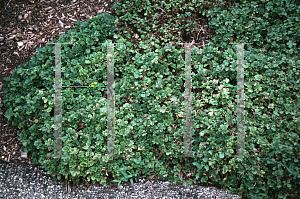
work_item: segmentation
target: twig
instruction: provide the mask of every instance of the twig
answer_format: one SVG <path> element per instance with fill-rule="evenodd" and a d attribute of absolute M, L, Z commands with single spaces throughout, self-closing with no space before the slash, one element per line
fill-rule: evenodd
<path fill-rule="evenodd" d="M 8 4 L 9 4 L 11 0 L 9 0 L 9 1 L 6 6 L 5 9 L 5 11 Z"/>
<path fill-rule="evenodd" d="M 1 142 L 1 144 L 6 144 L 12 141 L 19 136 L 15 136 L 17 137 L 12 138 L 5 142 Z"/>
<path fill-rule="evenodd" d="M 25 47 L 25 48 L 27 51 L 27 47 L 29 42 L 29 35 L 27 33 L 27 41 Z"/>

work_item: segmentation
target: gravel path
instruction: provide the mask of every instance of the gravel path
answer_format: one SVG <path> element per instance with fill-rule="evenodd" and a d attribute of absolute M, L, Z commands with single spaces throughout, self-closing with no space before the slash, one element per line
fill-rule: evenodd
<path fill-rule="evenodd" d="M 142 178 L 132 185 L 128 182 L 122 183 L 119 188 L 108 186 L 104 186 L 92 185 L 87 188 L 82 185 L 77 188 L 72 187 L 71 192 L 66 185 L 61 182 L 56 182 L 52 180 L 50 175 L 40 166 L 36 166 L 17 163 L 12 163 L 0 162 L 0 198 L 39 198 L 67 198 L 78 199 L 83 198 L 87 199 L 92 198 L 158 198 L 204 198 L 208 199 L 213 198 L 239 199 L 240 197 L 236 195 L 227 194 L 227 191 L 220 190 L 214 187 L 204 187 L 196 185 L 178 185 L 165 181 L 153 180 Z"/>

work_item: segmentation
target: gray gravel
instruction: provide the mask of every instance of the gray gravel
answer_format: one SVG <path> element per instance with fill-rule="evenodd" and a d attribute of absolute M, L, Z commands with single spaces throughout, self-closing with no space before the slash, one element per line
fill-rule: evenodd
<path fill-rule="evenodd" d="M 169 198 L 228 198 L 239 199 L 240 197 L 236 195 L 227 194 L 227 191 L 219 190 L 214 187 L 204 187 L 196 185 L 179 185 L 167 182 L 168 181 L 151 180 L 146 178 L 139 178 L 137 183 L 131 185 L 129 182 L 121 183 L 119 188 L 108 186 L 92 185 L 87 188 L 80 184 L 78 188 L 71 187 L 71 192 L 68 186 L 60 182 L 56 182 L 52 180 L 50 175 L 40 166 L 36 166 L 17 163 L 12 163 L 0 162 L 0 198 L 60 198 L 70 198 L 74 199 L 85 198 L 85 199 L 92 198 Z"/>

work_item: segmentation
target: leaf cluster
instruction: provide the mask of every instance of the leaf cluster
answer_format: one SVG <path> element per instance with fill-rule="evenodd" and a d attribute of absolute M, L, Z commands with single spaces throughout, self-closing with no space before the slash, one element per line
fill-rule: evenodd
<path fill-rule="evenodd" d="M 110 177 L 119 182 L 137 179 L 141 170 L 144 176 L 153 172 L 172 182 L 180 181 L 190 184 L 191 180 L 207 184 L 210 176 L 214 176 L 213 180 L 234 192 L 238 192 L 244 197 L 259 197 L 266 198 L 272 194 L 285 198 L 290 193 L 299 194 L 299 162 L 300 148 L 298 144 L 300 128 L 299 111 L 300 106 L 299 93 L 299 35 L 299 4 L 297 0 L 287 1 L 279 0 L 250 2 L 236 1 L 234 5 L 226 7 L 226 3 L 218 1 L 215 6 L 204 9 L 206 5 L 191 1 L 186 5 L 185 1 L 140 1 L 121 1 L 115 5 L 117 18 L 105 13 L 96 16 L 86 22 L 77 24 L 76 28 L 51 43 L 70 42 L 74 45 L 62 45 L 62 85 L 90 85 L 96 82 L 100 85 L 107 85 L 107 43 L 114 43 L 115 91 L 115 155 L 123 155 L 127 158 L 98 158 L 106 154 L 107 118 L 106 88 L 63 88 L 62 94 L 63 124 L 62 129 L 63 155 L 70 155 L 70 158 L 46 158 L 53 151 L 54 103 L 54 50 L 52 45 L 39 49 L 37 54 L 27 63 L 19 66 L 10 79 L 5 79 L 3 88 L 3 102 L 7 108 L 6 116 L 10 124 L 17 125 L 21 129 L 20 138 L 27 152 L 32 152 L 33 161 L 43 164 L 50 174 L 56 174 L 57 179 L 65 178 L 77 182 L 81 177 L 106 184 L 108 177 L 104 168 L 109 168 Z M 183 46 L 175 43 L 168 46 L 164 45 L 170 41 L 187 42 L 186 35 L 197 33 L 196 24 L 188 21 L 205 11 L 206 16 L 210 19 L 209 24 L 215 35 L 203 50 L 195 46 L 191 52 L 191 69 L 192 86 L 213 85 L 237 85 L 237 46 L 228 43 L 254 43 L 244 45 L 245 145 L 245 158 L 232 158 L 236 151 L 236 103 L 237 91 L 235 87 L 228 88 L 224 87 L 192 89 L 192 151 L 201 157 L 175 157 L 184 153 L 185 109 L 185 52 Z M 192 175 L 184 180 L 178 176 L 183 168 Z M 84 122 L 84 128 L 77 132 L 79 122 Z M 134 38 L 137 33 L 141 39 Z M 151 32 L 157 33 L 155 38 Z"/>

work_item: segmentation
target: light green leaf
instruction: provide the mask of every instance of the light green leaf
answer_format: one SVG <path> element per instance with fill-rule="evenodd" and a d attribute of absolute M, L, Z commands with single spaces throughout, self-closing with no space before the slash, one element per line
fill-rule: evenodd
<path fill-rule="evenodd" d="M 166 110 L 162 108 L 160 108 L 160 112 L 165 113 Z"/>
<path fill-rule="evenodd" d="M 219 156 L 221 159 L 224 158 L 224 153 L 219 153 Z"/>

